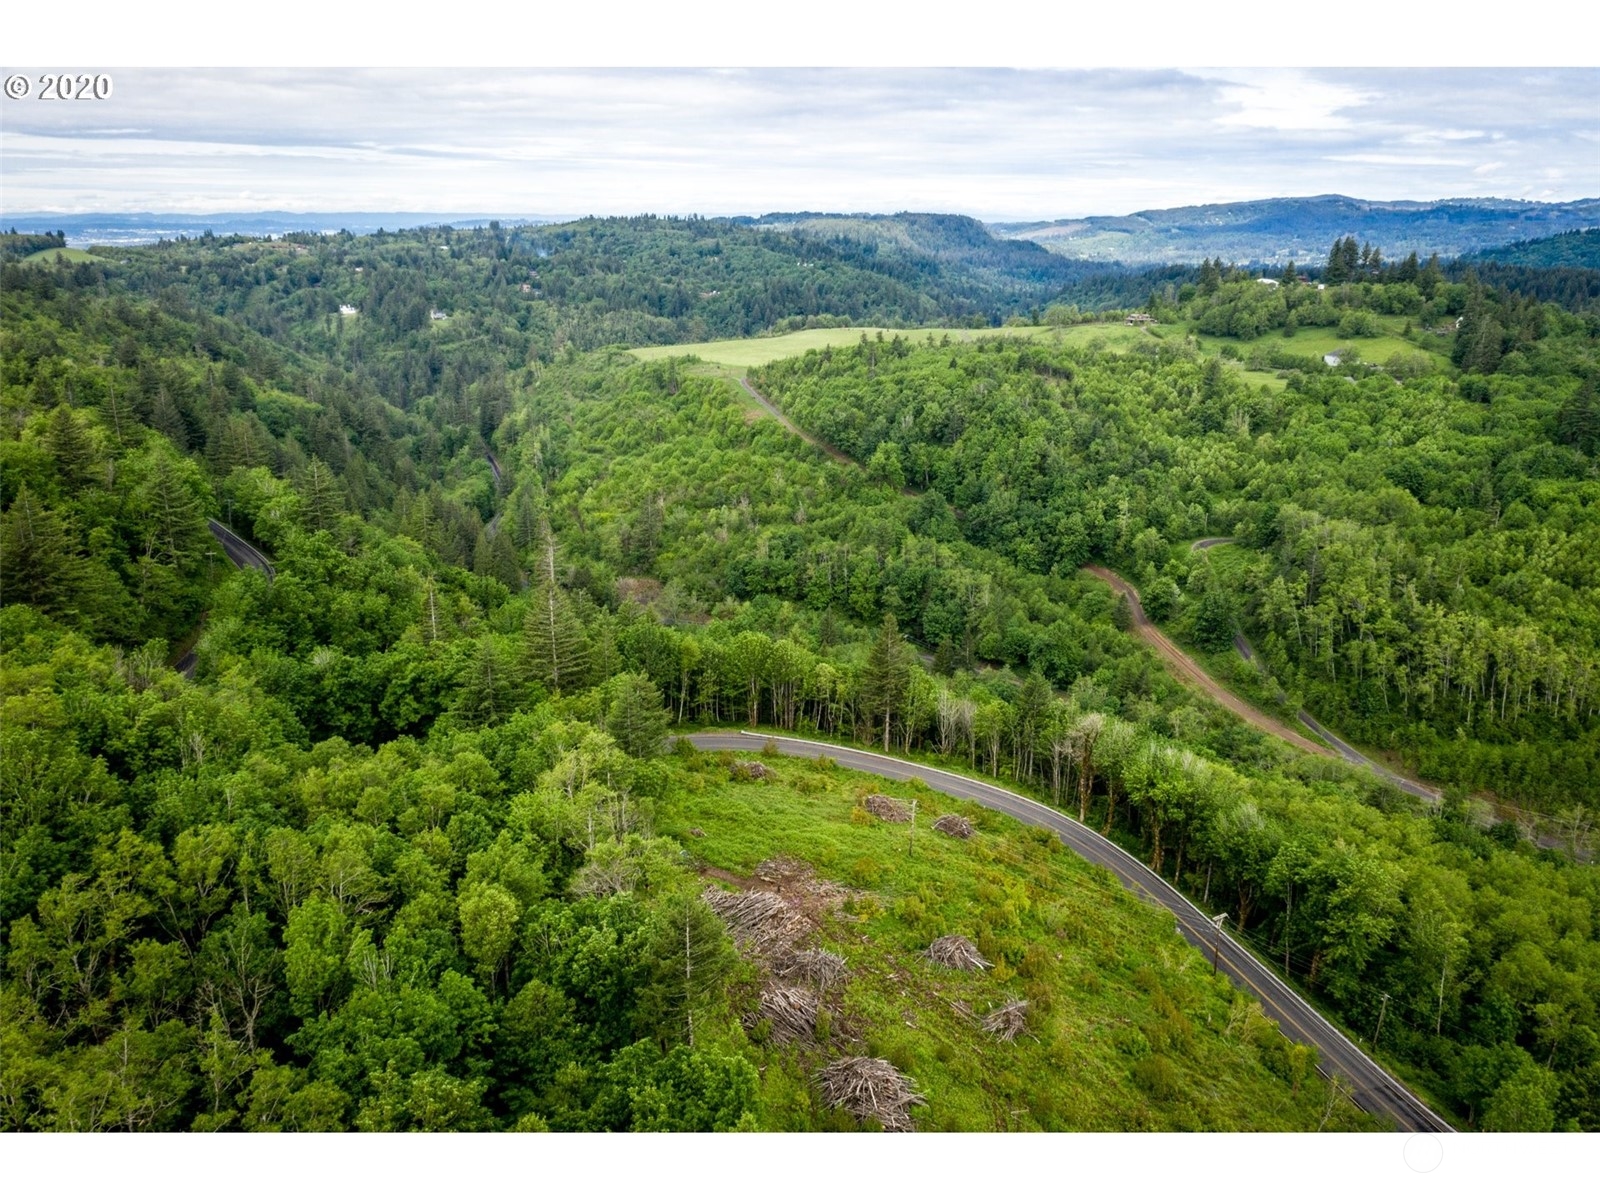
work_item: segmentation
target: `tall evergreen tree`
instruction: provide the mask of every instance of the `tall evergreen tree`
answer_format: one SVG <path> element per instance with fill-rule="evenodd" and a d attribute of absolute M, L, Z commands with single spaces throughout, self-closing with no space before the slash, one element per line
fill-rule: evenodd
<path fill-rule="evenodd" d="M 588 652 L 584 631 L 557 576 L 554 539 L 546 527 L 524 625 L 526 651 L 532 674 L 555 693 L 578 686 L 587 668 Z"/>
<path fill-rule="evenodd" d="M 479 727 L 496 723 L 511 713 L 513 705 L 514 678 L 490 638 L 485 638 L 480 642 L 476 653 L 468 664 L 462 677 L 456 703 L 456 711 L 467 723 Z"/>
<path fill-rule="evenodd" d="M 1559 441 L 1592 455 L 1600 452 L 1600 403 L 1597 399 L 1594 380 L 1585 381 L 1577 391 L 1563 402 L 1557 414 L 1557 436 Z"/>
<path fill-rule="evenodd" d="M 300 475 L 299 484 L 303 502 L 301 516 L 303 525 L 310 531 L 325 531 L 334 529 L 344 510 L 342 489 L 331 468 L 318 457 L 314 456 Z"/>
<path fill-rule="evenodd" d="M 77 611 L 77 594 L 84 575 L 84 564 L 68 527 L 58 515 L 41 503 L 24 484 L 0 522 L 0 597 L 5 604 L 28 603 L 53 616 L 67 616 Z"/>
<path fill-rule="evenodd" d="M 52 412 L 46 431 L 45 440 L 62 481 L 70 489 L 76 489 L 89 481 L 94 473 L 94 446 L 71 409 L 65 405 L 60 405 Z"/>
<path fill-rule="evenodd" d="M 623 751 L 636 758 L 650 758 L 659 754 L 665 741 L 670 715 L 665 709 L 660 689 L 647 675 L 629 672 L 615 678 L 616 693 L 607 711 L 606 728 Z"/>
<path fill-rule="evenodd" d="M 151 456 L 140 497 L 144 508 L 146 523 L 145 535 L 150 554 L 158 561 L 178 566 L 186 561 L 204 534 L 204 525 L 196 488 L 203 487 L 194 464 L 175 456 L 163 446 Z"/>
<path fill-rule="evenodd" d="M 911 652 L 899 634 L 896 620 L 892 612 L 886 612 L 879 633 L 870 650 L 861 681 L 861 704 L 868 718 L 869 734 L 882 722 L 881 740 L 885 750 L 889 749 L 894 716 L 904 708 L 911 677 Z"/>

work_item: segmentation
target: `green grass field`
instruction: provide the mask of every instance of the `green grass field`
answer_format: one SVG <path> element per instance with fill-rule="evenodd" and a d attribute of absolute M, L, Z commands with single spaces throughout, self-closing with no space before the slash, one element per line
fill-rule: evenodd
<path fill-rule="evenodd" d="M 1195 338 L 1205 354 L 1217 354 L 1226 345 L 1232 345 L 1246 355 L 1251 347 L 1279 348 L 1294 355 L 1319 358 L 1340 349 L 1351 349 L 1365 362 L 1381 366 L 1394 355 L 1426 355 L 1436 367 L 1448 367 L 1448 361 L 1444 356 L 1427 351 L 1399 335 L 1405 324 L 1404 317 L 1379 317 L 1386 331 L 1383 335 L 1358 337 L 1340 336 L 1335 328 L 1305 327 L 1296 330 L 1292 337 L 1284 337 L 1280 331 L 1270 331 L 1253 340 L 1195 334 Z"/>
<path fill-rule="evenodd" d="M 28 263 L 54 262 L 58 257 L 68 263 L 101 262 L 110 261 L 82 249 L 67 248 L 63 249 L 47 249 L 38 251 L 25 257 L 20 261 Z"/>
<path fill-rule="evenodd" d="M 1130 896 L 1106 873 L 1074 856 L 1051 836 L 916 785 L 903 785 L 805 760 L 767 757 L 776 777 L 760 783 L 731 780 L 727 755 L 689 754 L 677 762 L 683 786 L 658 814 L 659 829 L 688 848 L 711 879 L 746 878 L 777 855 L 801 860 L 822 880 L 847 888 L 841 903 L 821 907 L 813 943 L 845 956 L 851 974 L 832 1004 L 830 1027 L 817 1046 L 773 1045 L 758 1026 L 751 1036 L 762 1071 L 762 1128 L 838 1128 L 838 1116 L 820 1110 L 807 1079 L 824 1061 L 851 1053 L 886 1058 L 917 1081 L 929 1104 L 913 1111 L 919 1128 L 931 1130 L 1315 1130 L 1328 1107 L 1328 1091 L 1307 1057 L 1174 932 L 1171 916 Z M 971 937 L 995 966 L 972 974 L 938 967 L 921 956 L 931 940 L 951 932 Z M 1031 1005 L 1025 1032 L 1008 1045 L 982 1030 L 980 1020 L 992 1007 L 1018 997 Z M 860 808 L 860 798 L 876 790 L 918 805 L 914 849 L 910 826 L 882 822 Z M 934 818 L 958 811 L 978 827 L 967 842 L 931 830 Z M 1327 1127 L 1368 1130 L 1376 1125 L 1343 1101 L 1335 1101 Z"/>
<path fill-rule="evenodd" d="M 803 354 L 812 349 L 857 344 L 863 334 L 875 339 L 881 331 L 885 339 L 899 335 L 920 343 L 931 337 L 936 341 L 948 336 L 951 340 L 970 341 L 980 337 L 1021 337 L 1065 345 L 1084 346 L 1099 340 L 1109 349 L 1126 347 L 1135 340 L 1152 336 L 1142 329 L 1116 324 L 1063 327 L 1041 326 L 1010 326 L 999 328 L 944 328 L 899 330 L 876 327 L 850 327 L 799 331 L 782 335 L 700 343 L 634 348 L 631 353 L 648 361 L 691 355 L 711 364 L 739 371 Z"/>

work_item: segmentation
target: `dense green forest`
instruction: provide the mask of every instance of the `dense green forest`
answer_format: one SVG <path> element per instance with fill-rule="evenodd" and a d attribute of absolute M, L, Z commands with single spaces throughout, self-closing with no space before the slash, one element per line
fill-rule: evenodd
<path fill-rule="evenodd" d="M 1399 316 L 1419 335 L 1416 347 L 1353 379 L 1307 359 L 1277 393 L 1241 384 L 1218 357 L 1202 359 L 1179 338 L 1151 338 L 1144 353 L 1113 357 L 1029 346 L 921 347 L 905 339 L 773 364 L 759 378 L 795 419 L 850 455 L 949 503 L 967 537 L 1037 571 L 1075 567 L 1093 558 L 1126 567 L 1142 584 L 1157 620 L 1182 613 L 1204 641 L 1225 648 L 1242 617 L 1284 685 L 1365 741 L 1399 751 L 1422 773 L 1536 807 L 1563 808 L 1600 794 L 1600 663 L 1595 456 L 1600 449 L 1593 322 L 1521 298 L 1431 279 L 1325 288 L 1222 281 L 1212 266 L 1186 309 L 1197 332 L 1247 339 L 1295 325 L 1330 326 L 1353 338 Z M 1186 542 L 1230 535 L 1259 552 L 1246 592 L 1213 582 Z M 1452 381 L 1428 360 L 1441 323 L 1462 376 Z"/>
<path fill-rule="evenodd" d="M 602 343 L 738 333 L 826 315 L 951 319 L 981 300 L 835 254 L 826 296 L 767 277 L 796 235 L 669 222 L 592 222 L 573 227 L 177 244 L 127 252 L 125 263 L 3 267 L 3 759 L 0 763 L 5 1113 L 7 1128 L 483 1129 L 851 1128 L 813 1095 L 809 1074 L 826 1048 L 879 1054 L 944 1088 L 930 1099 L 929 1127 L 980 1127 L 1009 1105 L 1039 1128 L 1359 1127 L 1285 1041 L 1228 990 L 1203 992 L 1183 976 L 1189 950 L 1103 881 L 998 828 L 972 895 L 867 840 L 846 774 L 784 765 L 775 784 L 664 743 L 671 729 L 741 724 L 864 742 L 998 777 L 1104 827 L 1197 897 L 1229 907 L 1247 939 L 1363 1037 L 1383 1019 L 1376 1051 L 1464 1124 L 1501 1129 L 1600 1128 L 1596 873 L 1449 802 L 1434 812 L 1363 773 L 1294 753 L 1181 688 L 1120 628 L 1110 593 L 1074 569 L 1097 555 L 1135 573 L 1154 612 L 1207 640 L 1243 621 L 1285 682 L 1346 731 L 1401 751 L 1436 776 L 1555 810 L 1596 792 L 1594 634 L 1593 326 L 1519 298 L 1433 278 L 1272 289 L 1203 269 L 1171 312 L 1248 357 L 1240 321 L 1287 346 L 1282 327 L 1410 322 L 1418 368 L 1341 367 L 1291 354 L 1280 389 L 1265 388 L 1173 332 L 1128 355 L 994 341 L 946 347 L 914 333 L 766 367 L 759 382 L 799 421 L 864 465 L 838 462 L 754 413 L 732 384 L 678 360 L 642 365 Z M 776 817 L 785 788 L 837 804 L 837 831 L 811 865 L 861 895 L 817 936 L 855 956 L 836 1029 L 808 1048 L 777 1044 L 759 1019 L 760 971 L 704 903 L 697 862 L 744 874 L 809 842 L 752 844 L 744 828 Z M 954 920 L 1031 1002 L 1038 1048 L 1012 1052 L 967 1032 L 912 1037 L 857 938 L 893 951 L 886 969 L 932 971 L 911 953 Z M 1187 539 L 1234 533 L 1254 558 L 1242 593 L 1211 586 Z M 224 520 L 272 557 L 275 575 L 233 569 L 206 530 Z M 1121 1029 L 1103 1060 L 1071 1046 L 1088 1013 Z M 1118 956 L 1088 932 L 1115 909 L 1139 953 Z M 193 679 L 170 666 L 193 643 Z"/>

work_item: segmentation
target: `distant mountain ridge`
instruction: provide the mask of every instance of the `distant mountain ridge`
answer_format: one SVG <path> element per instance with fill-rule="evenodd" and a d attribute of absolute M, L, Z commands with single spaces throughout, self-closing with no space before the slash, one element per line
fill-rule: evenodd
<path fill-rule="evenodd" d="M 193 238 L 210 231 L 218 235 L 275 236 L 288 232 L 337 232 L 342 230 L 357 234 L 447 224 L 462 227 L 481 227 L 496 219 L 507 224 L 543 223 L 571 218 L 564 216 L 405 212 L 302 212 L 273 210 L 248 212 L 195 213 L 109 212 L 72 214 L 32 212 L 0 215 L 0 226 L 31 232 L 46 230 L 64 232 L 70 246 L 148 244 L 162 239 Z"/>
<path fill-rule="evenodd" d="M 1413 251 L 1451 258 L 1510 243 L 1541 238 L 1600 225 L 1600 198 L 1556 202 L 1492 199 L 1448 199 L 1436 201 L 1368 201 L 1336 194 L 1141 211 L 1123 216 L 1100 216 L 1044 222 L 995 223 L 988 227 L 999 236 L 1034 241 L 1063 256 L 1092 261 L 1137 264 L 1192 262 L 1219 256 L 1231 262 L 1321 262 L 1334 240 L 1348 235 L 1380 246 L 1389 258 Z"/>
<path fill-rule="evenodd" d="M 1600 227 L 1564 233 L 1541 239 L 1521 241 L 1480 251 L 1468 256 L 1471 261 L 1491 262 L 1525 267 L 1552 268 L 1600 269 Z"/>

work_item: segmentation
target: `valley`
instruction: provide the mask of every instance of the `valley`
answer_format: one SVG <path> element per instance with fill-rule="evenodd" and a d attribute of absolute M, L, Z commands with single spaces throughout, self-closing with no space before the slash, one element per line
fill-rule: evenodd
<path fill-rule="evenodd" d="M 2 1113 L 7 1129 L 290 1130 L 1586 1130 L 1600 1127 L 1592 800 L 1600 791 L 1595 353 L 1593 314 L 1338 241 L 1308 278 L 1270 281 L 1209 258 L 1114 306 L 1073 290 L 1116 286 L 956 218 L 783 216 L 751 221 L 652 218 L 173 241 L 57 258 L 21 234 L 0 268 L 5 436 L 0 442 Z M 890 1108 L 851 1107 L 849 1071 L 898 1082 Z"/>

